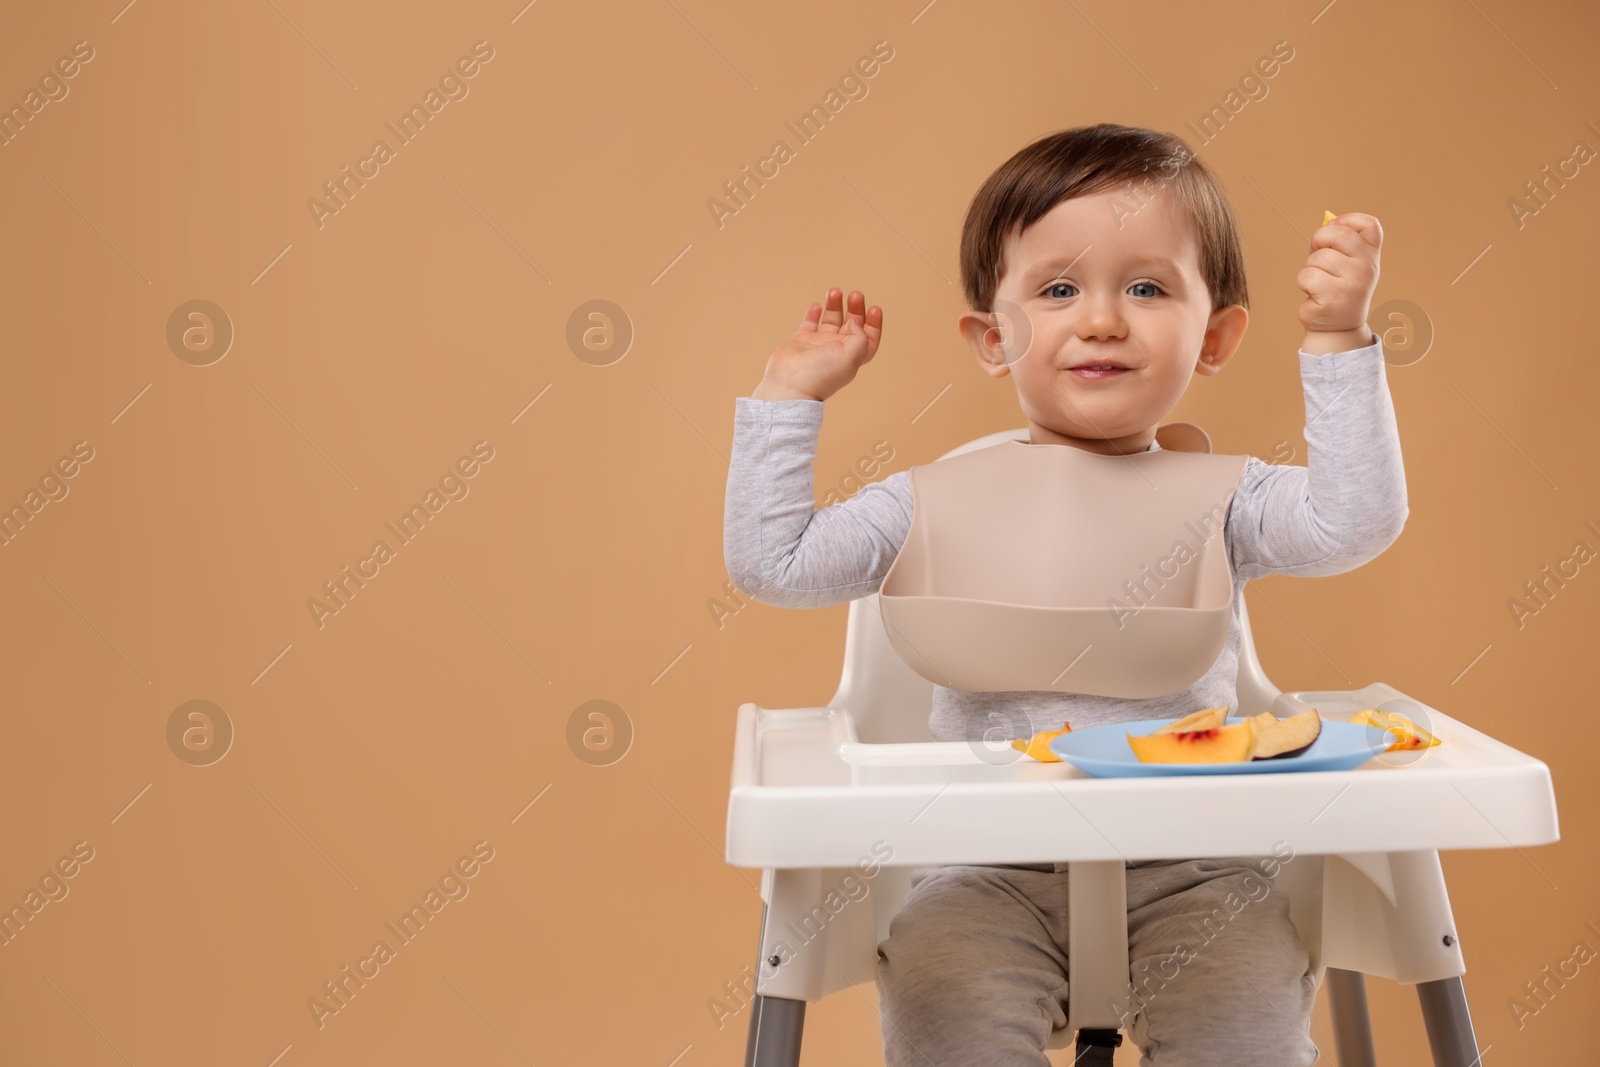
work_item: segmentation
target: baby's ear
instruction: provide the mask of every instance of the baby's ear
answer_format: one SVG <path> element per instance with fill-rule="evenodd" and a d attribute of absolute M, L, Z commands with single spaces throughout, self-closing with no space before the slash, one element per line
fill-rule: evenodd
<path fill-rule="evenodd" d="M 1198 373 L 1209 375 L 1215 373 L 1230 360 L 1239 347 L 1248 324 L 1248 310 L 1241 305 L 1236 304 L 1212 311 L 1195 368 Z"/>
<path fill-rule="evenodd" d="M 1007 348 L 1011 338 L 1005 334 L 1009 327 L 1003 315 L 969 311 L 961 315 L 958 321 L 958 329 L 985 372 L 996 378 L 1009 374 L 1009 362 L 1007 356 Z"/>

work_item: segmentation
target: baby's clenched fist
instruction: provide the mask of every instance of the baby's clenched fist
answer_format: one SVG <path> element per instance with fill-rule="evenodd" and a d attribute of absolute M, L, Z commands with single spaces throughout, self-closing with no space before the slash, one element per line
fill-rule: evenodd
<path fill-rule="evenodd" d="M 1297 276 L 1297 283 L 1306 296 L 1299 309 L 1299 320 L 1308 332 L 1338 333 L 1365 329 L 1370 302 L 1378 280 L 1382 230 L 1379 220 L 1368 214 L 1353 212 L 1337 216 L 1314 232 L 1306 265 Z"/>

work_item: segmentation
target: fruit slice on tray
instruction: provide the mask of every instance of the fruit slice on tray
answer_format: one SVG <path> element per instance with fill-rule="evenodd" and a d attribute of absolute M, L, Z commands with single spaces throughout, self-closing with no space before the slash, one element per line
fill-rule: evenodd
<path fill-rule="evenodd" d="M 1203 709 L 1185 716 L 1158 729 L 1155 733 L 1165 734 L 1205 730 L 1222 727 L 1225 723 L 1228 708 L 1225 706 Z"/>
<path fill-rule="evenodd" d="M 1385 751 L 1412 750 L 1437 746 L 1441 743 L 1439 739 L 1404 716 L 1375 709 L 1368 709 L 1354 713 L 1349 722 L 1379 727 L 1398 738 Z"/>
<path fill-rule="evenodd" d="M 1281 720 L 1269 712 L 1264 712 L 1250 718 L 1255 730 L 1255 746 L 1251 758 L 1255 760 L 1289 758 L 1303 754 L 1320 735 L 1322 722 L 1316 709 L 1309 709 Z"/>
<path fill-rule="evenodd" d="M 1058 730 L 1037 732 L 1029 739 L 1013 739 L 1010 743 L 1012 747 L 1041 762 L 1060 762 L 1060 758 L 1049 748 L 1050 742 L 1055 738 L 1071 731 L 1070 723 L 1064 722 L 1062 728 Z"/>
<path fill-rule="evenodd" d="M 1138 761 L 1148 763 L 1220 763 L 1249 761 L 1255 746 L 1255 732 L 1252 720 L 1246 719 L 1234 724 L 1204 726 L 1200 729 L 1184 729 L 1167 731 L 1168 726 L 1146 736 L 1127 735 L 1127 741 Z M 1199 721 L 1203 724 L 1215 718 L 1220 722 L 1226 715 L 1226 708 L 1206 710 L 1195 715 L 1218 714 Z M 1185 723 L 1184 718 L 1168 727 Z"/>

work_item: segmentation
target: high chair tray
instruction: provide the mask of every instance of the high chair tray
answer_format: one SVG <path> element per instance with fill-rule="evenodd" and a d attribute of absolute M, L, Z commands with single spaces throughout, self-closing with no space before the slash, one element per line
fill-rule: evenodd
<path fill-rule="evenodd" d="M 1282 842 L 1303 854 L 1328 854 L 1534 846 L 1560 839 L 1551 779 L 1547 765 L 1380 682 L 1357 690 L 1284 692 L 1272 707 L 1280 717 L 1312 706 L 1334 721 L 1392 699 L 1408 699 L 1427 715 L 1423 725 L 1443 742 L 1404 766 L 1378 758 L 1355 770 L 1149 778 L 1090 778 L 1066 763 L 1041 763 L 1024 757 L 997 763 L 995 754 L 962 742 L 860 744 L 849 711 L 842 708 L 763 709 L 749 702 L 739 707 L 726 833 L 726 859 L 748 869 L 851 867 L 880 840 L 892 848 L 894 865 L 1119 860 L 1270 854 Z"/>

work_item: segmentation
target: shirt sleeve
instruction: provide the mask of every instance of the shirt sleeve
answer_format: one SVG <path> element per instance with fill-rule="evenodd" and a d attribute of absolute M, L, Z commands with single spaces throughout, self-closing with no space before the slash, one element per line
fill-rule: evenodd
<path fill-rule="evenodd" d="M 734 435 L 725 500 L 724 551 L 728 574 L 738 588 L 760 602 L 779 607 L 812 608 L 835 605 L 875 593 L 904 542 L 911 523 L 912 503 L 908 472 L 902 471 L 865 486 L 848 500 L 816 510 L 812 473 L 825 405 L 820 401 L 795 399 L 773 401 L 742 397 L 736 399 Z"/>
<path fill-rule="evenodd" d="M 1273 465 L 1251 456 L 1235 492 L 1224 532 L 1236 576 L 1249 579 L 1277 573 L 1304 576 L 1329 576 L 1352 570 L 1378 556 L 1398 538 L 1409 512 L 1398 430 L 1387 384 L 1381 339 L 1367 347 L 1322 356 L 1299 351 L 1306 408 L 1306 466 Z"/>

